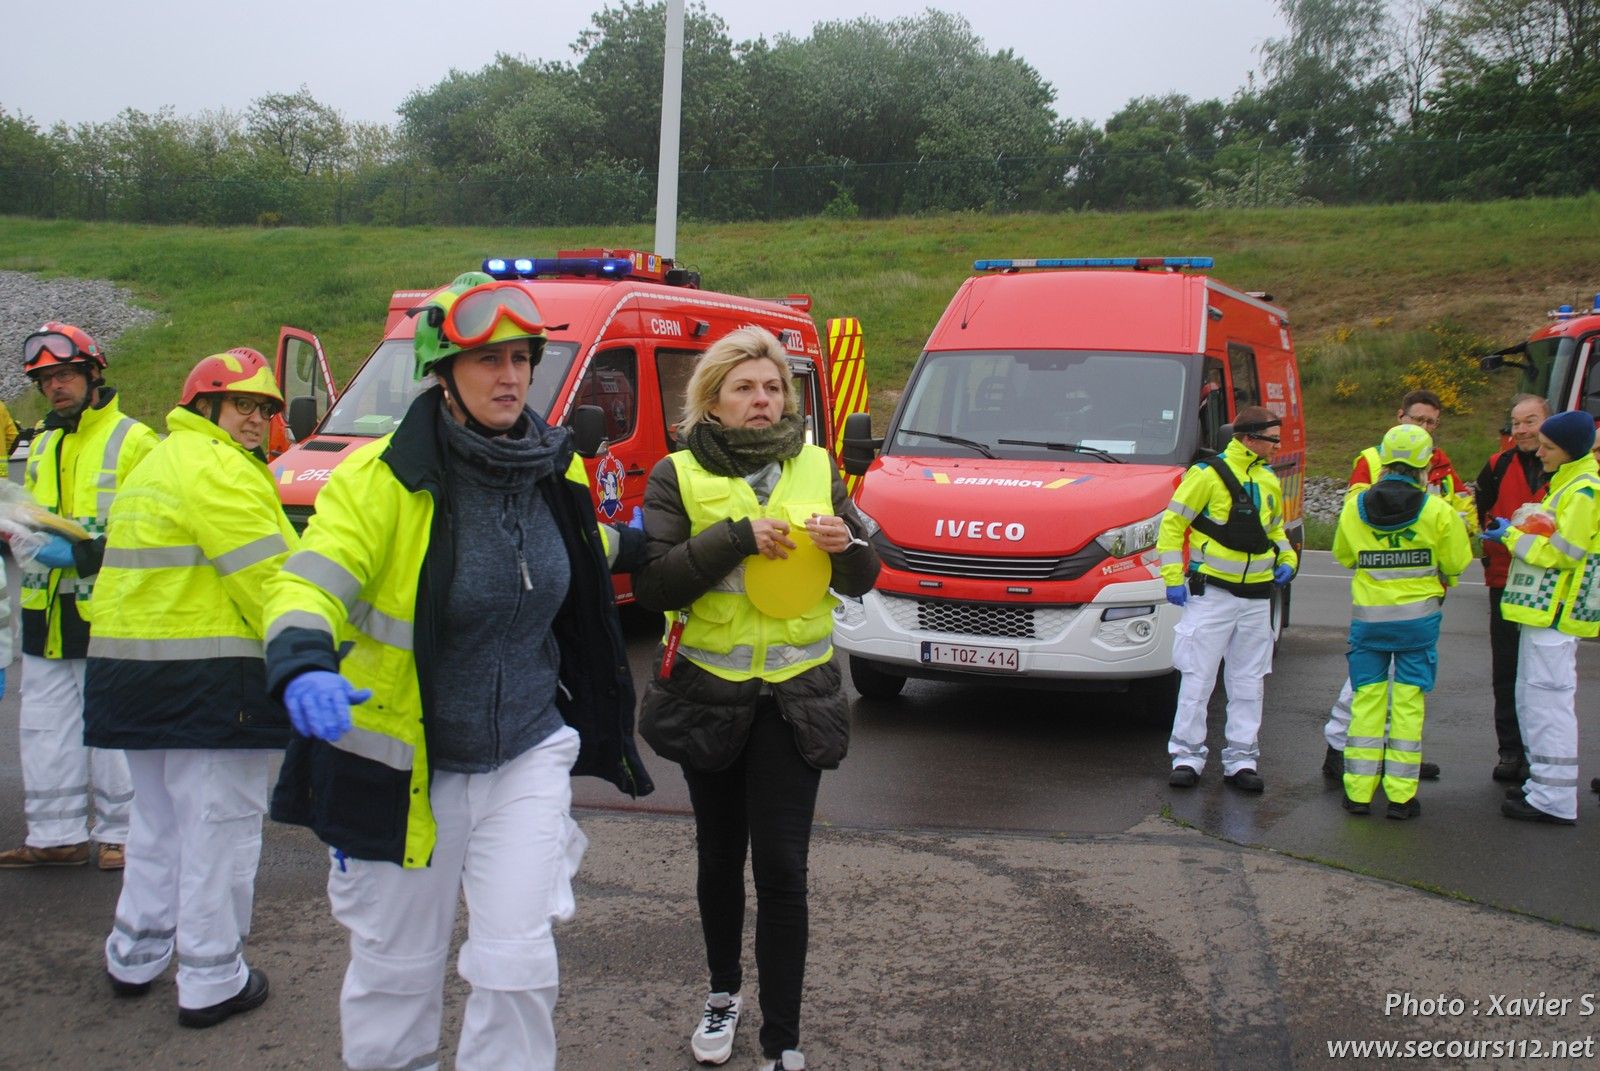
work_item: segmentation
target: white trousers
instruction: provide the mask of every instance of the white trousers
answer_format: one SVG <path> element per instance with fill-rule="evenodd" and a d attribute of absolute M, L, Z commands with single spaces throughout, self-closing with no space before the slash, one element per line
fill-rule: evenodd
<path fill-rule="evenodd" d="M 1227 707 L 1222 765 L 1224 773 L 1231 775 L 1242 769 L 1259 769 L 1259 740 L 1265 676 L 1271 672 L 1273 649 L 1269 599 L 1244 599 L 1212 585 L 1200 596 L 1191 596 L 1175 629 L 1173 663 L 1182 675 L 1173 728 L 1168 747 L 1173 765 L 1203 770 L 1209 753 L 1206 745 L 1207 709 L 1221 663 L 1225 660 Z"/>
<path fill-rule="evenodd" d="M 571 884 L 587 842 L 570 815 L 570 771 L 579 751 L 578 733 L 564 726 L 544 742 L 497 770 L 482 774 L 434 773 L 430 796 L 438 837 L 429 867 L 407 869 L 392 863 L 332 857 L 328 887 L 334 917 L 350 931 L 351 956 L 341 995 L 343 1058 L 347 1068 L 419 1071 L 437 1066 L 445 966 L 460 894 L 464 888 L 468 910 L 468 935 L 458 957 L 457 972 L 471 985 L 455 1065 L 461 1071 L 546 1071 L 555 1067 L 557 1051 L 553 1020 L 559 977 L 552 923 L 570 919 L 576 911 Z"/>
<path fill-rule="evenodd" d="M 206 1008 L 240 993 L 248 978 L 242 947 L 250 929 L 255 878 L 261 849 L 262 819 L 266 810 L 270 752 L 262 750 L 131 750 L 126 754 L 136 790 L 122 887 L 111 932 L 105 943 L 106 969 L 118 979 L 132 983 L 147 982 L 162 974 L 176 950 L 178 1002 L 183 1008 Z"/>
<path fill-rule="evenodd" d="M 1523 624 L 1519 640 L 1518 669 L 1515 692 L 1520 727 L 1528 755 L 1530 776 L 1524 785 L 1527 803 L 1546 813 L 1568 819 L 1577 818 L 1578 754 L 1578 727 L 1575 708 L 1577 637 L 1549 628 L 1538 628 Z"/>
<path fill-rule="evenodd" d="M 86 659 L 62 660 L 23 655 L 20 712 L 20 750 L 24 780 L 24 805 L 28 830 L 25 843 L 37 849 L 75 844 L 90 840 L 89 815 L 92 783 L 95 820 L 93 838 L 101 843 L 124 844 L 129 837 L 129 808 L 134 792 L 123 751 L 88 748 L 83 744 L 83 706 Z"/>

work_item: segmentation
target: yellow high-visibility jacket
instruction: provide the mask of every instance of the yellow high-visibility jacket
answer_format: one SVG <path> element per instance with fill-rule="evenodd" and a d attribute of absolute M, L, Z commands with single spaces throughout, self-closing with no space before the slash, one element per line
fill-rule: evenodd
<path fill-rule="evenodd" d="M 1511 526 L 1501 540 L 1513 557 L 1501 603 L 1503 619 L 1537 627 L 1553 627 L 1572 636 L 1588 637 L 1600 634 L 1600 553 L 1600 534 L 1600 509 L 1595 498 L 1600 492 L 1600 467 L 1591 453 L 1562 465 L 1552 476 L 1542 506 L 1556 517 L 1556 531 L 1549 536 L 1535 535 Z"/>
<path fill-rule="evenodd" d="M 1274 566 L 1282 564 L 1297 568 L 1298 558 L 1284 530 L 1283 497 L 1280 482 L 1267 461 L 1233 438 L 1221 456 L 1259 509 L 1264 532 L 1274 549 L 1260 554 L 1238 551 L 1191 529 L 1195 519 L 1202 515 L 1224 525 L 1232 511 L 1233 498 L 1208 459 L 1193 465 L 1184 476 L 1161 520 L 1157 543 L 1163 579 L 1168 588 L 1184 584 L 1183 546 L 1187 535 L 1191 567 L 1232 587 L 1271 584 Z"/>
<path fill-rule="evenodd" d="M 112 748 L 278 748 L 288 741 L 288 723 L 283 709 L 267 696 L 263 646 L 265 585 L 298 543 L 266 465 L 211 421 L 181 406 L 167 415 L 169 434 L 124 481 L 111 507 L 105 554 L 97 581 L 85 700 L 85 740 L 92 746 Z"/>

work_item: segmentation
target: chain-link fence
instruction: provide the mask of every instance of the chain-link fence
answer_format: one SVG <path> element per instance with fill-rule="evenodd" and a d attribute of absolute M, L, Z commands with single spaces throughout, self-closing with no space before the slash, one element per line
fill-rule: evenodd
<path fill-rule="evenodd" d="M 1295 148 L 1235 145 L 1212 151 L 1113 151 L 1098 143 L 1040 156 L 690 170 L 679 174 L 680 217 L 716 221 L 790 218 L 820 215 L 882 217 L 937 211 L 1148 210 L 1187 207 L 1252 207 L 1574 195 L 1600 186 L 1600 141 L 1592 130 L 1561 133 L 1343 143 Z M 188 176 L 134 168 L 82 174 L 12 168 L 0 163 L 0 213 L 51 218 L 219 225 L 609 225 L 648 221 L 653 216 L 657 175 L 650 171 L 599 170 L 508 179 L 450 179 L 396 163 L 370 175 L 298 176 Z"/>

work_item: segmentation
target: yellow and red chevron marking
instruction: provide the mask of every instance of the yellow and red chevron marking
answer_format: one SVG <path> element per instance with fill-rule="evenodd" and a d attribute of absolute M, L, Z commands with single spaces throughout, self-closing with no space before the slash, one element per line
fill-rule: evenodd
<path fill-rule="evenodd" d="M 833 421 L 835 432 L 834 451 L 836 458 L 842 452 L 845 417 L 854 412 L 869 412 L 868 387 L 862 330 L 858 318 L 847 317 L 828 320 L 828 372 L 833 404 Z M 847 488 L 853 493 L 860 477 L 844 476 Z"/>

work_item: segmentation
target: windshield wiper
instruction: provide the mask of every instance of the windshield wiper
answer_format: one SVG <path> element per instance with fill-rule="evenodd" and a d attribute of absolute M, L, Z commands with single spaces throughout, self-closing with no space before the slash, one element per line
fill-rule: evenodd
<path fill-rule="evenodd" d="M 904 428 L 899 428 L 898 434 L 928 437 L 944 442 L 973 449 L 986 458 L 995 459 L 995 455 L 991 451 L 988 446 L 980 442 L 958 436 Z"/>
<path fill-rule="evenodd" d="M 1020 445 L 1037 447 L 1054 450 L 1077 452 L 1091 455 L 1112 463 L 1126 463 L 1125 460 L 1102 449 L 1078 443 L 1066 442 L 1024 440 L 1008 439 L 998 439 L 997 443 L 1003 445 Z"/>

